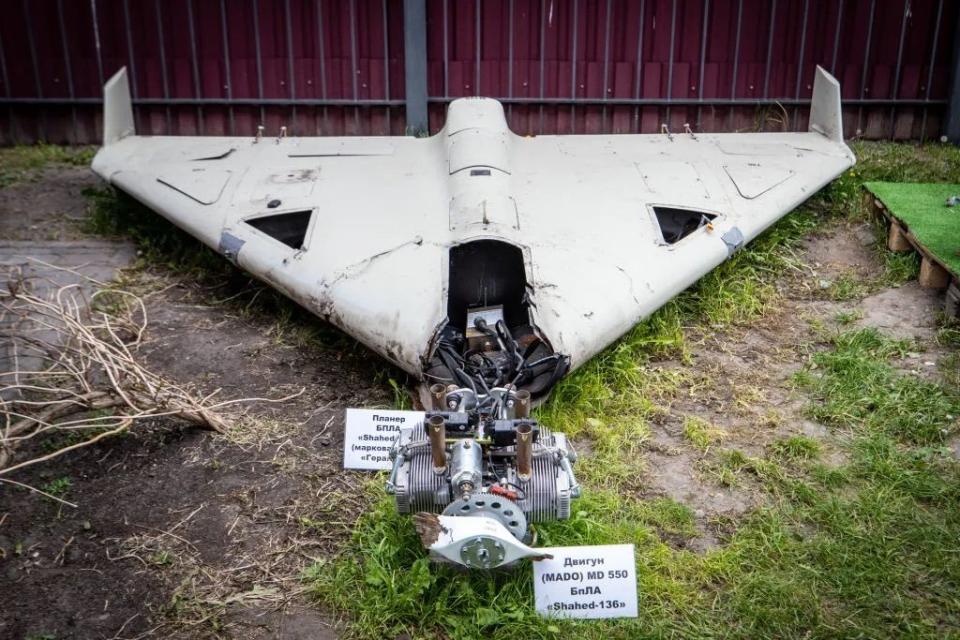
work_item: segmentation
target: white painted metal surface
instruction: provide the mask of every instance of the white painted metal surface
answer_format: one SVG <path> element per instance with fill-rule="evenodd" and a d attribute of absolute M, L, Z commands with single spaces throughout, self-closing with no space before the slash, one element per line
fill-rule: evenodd
<path fill-rule="evenodd" d="M 727 258 L 741 244 L 750 240 L 853 164 L 856 159 L 841 138 L 839 85 L 818 67 L 808 133 L 518 136 L 508 130 L 500 103 L 486 98 L 459 99 L 450 105 L 445 129 L 433 137 L 306 138 L 240 137 L 136 137 L 123 70 L 105 85 L 105 144 L 93 161 L 94 172 L 409 372 L 421 375 L 437 328 L 446 323 L 449 248 L 479 238 L 503 240 L 523 249 L 532 319 L 557 352 L 569 355 L 574 369 Z M 302 210 L 314 212 L 301 249 L 292 248 L 244 222 L 255 217 Z M 702 211 L 717 217 L 673 245 L 665 244 L 653 213 L 654 205 Z"/>
<path fill-rule="evenodd" d="M 473 568 L 494 568 L 513 563 L 522 558 L 532 558 L 536 560 L 544 557 L 544 551 L 526 546 L 498 521 L 490 518 L 465 516 L 447 516 L 441 515 L 436 517 L 438 524 L 438 537 L 428 548 L 431 554 L 456 564 L 460 564 Z M 492 547 L 490 552 L 483 548 L 478 549 L 477 558 L 467 559 L 463 550 L 466 544 L 472 541 L 482 542 Z"/>

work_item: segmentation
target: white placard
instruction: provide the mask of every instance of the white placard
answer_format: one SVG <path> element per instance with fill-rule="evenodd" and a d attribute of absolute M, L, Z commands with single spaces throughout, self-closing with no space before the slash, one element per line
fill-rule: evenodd
<path fill-rule="evenodd" d="M 543 552 L 553 555 L 553 559 L 533 562 L 536 611 L 545 616 L 589 619 L 604 618 L 637 617 L 637 587 L 634 546 L 629 544 L 620 545 L 586 546 L 543 548 Z"/>
<path fill-rule="evenodd" d="M 389 470 L 393 466 L 388 453 L 402 428 L 413 428 L 423 424 L 425 413 L 418 411 L 346 409 L 344 449 L 344 468 L 368 470 Z"/>

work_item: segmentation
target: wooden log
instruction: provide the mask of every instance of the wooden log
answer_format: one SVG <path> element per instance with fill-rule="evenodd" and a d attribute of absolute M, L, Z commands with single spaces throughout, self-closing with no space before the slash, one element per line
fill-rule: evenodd
<path fill-rule="evenodd" d="M 950 274 L 942 267 L 933 261 L 928 256 L 923 256 L 918 280 L 921 287 L 938 289 L 946 287 L 950 281 Z"/>
<path fill-rule="evenodd" d="M 891 220 L 888 237 L 888 250 L 895 252 L 904 252 L 912 250 L 912 246 L 907 236 L 906 232 L 900 224 Z"/>

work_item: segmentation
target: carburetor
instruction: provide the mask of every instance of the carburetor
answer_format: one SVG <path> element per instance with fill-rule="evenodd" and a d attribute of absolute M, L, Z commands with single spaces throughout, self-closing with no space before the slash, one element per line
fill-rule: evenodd
<path fill-rule="evenodd" d="M 544 556 L 531 547 L 531 523 L 570 518 L 570 502 L 581 494 L 571 465 L 577 460 L 563 433 L 554 433 L 530 417 L 531 396 L 526 390 L 500 386 L 480 394 L 469 388 L 436 384 L 429 389 L 433 410 L 426 412 L 424 423 L 401 431 L 392 449 L 393 468 L 386 489 L 395 496 L 399 513 L 412 513 L 422 541 L 434 560 L 453 562 L 471 568 L 490 569 L 507 565 L 525 557 L 540 559 Z"/>

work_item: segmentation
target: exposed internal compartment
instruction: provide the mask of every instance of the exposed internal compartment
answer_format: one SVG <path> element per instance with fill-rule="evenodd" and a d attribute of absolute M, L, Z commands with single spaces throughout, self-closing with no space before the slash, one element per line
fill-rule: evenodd
<path fill-rule="evenodd" d="M 294 249 L 302 249 L 312 214 L 312 210 L 304 210 L 275 214 L 249 219 L 244 221 L 251 226 Z"/>
<path fill-rule="evenodd" d="M 488 395 L 491 388 L 509 385 L 528 390 L 534 397 L 543 396 L 569 368 L 568 357 L 554 352 L 548 341 L 532 323 L 523 254 L 517 246 L 497 240 L 478 240 L 452 247 L 449 256 L 449 276 L 447 298 L 447 324 L 439 331 L 426 373 L 428 380 L 468 388 L 480 395 Z"/>
<path fill-rule="evenodd" d="M 577 459 L 564 434 L 553 431 L 530 416 L 530 392 L 495 386 L 487 396 L 473 393 L 468 387 L 455 388 L 437 382 L 430 387 L 430 402 L 423 423 L 401 429 L 391 451 L 393 465 L 385 490 L 394 495 L 399 513 L 413 513 L 415 526 L 432 559 L 479 569 L 491 569 L 513 564 L 521 558 L 543 559 L 543 552 L 526 545 L 533 541 L 529 524 L 570 518 L 572 501 L 582 493 L 572 467 Z"/>
<path fill-rule="evenodd" d="M 655 206 L 652 207 L 655 219 L 660 229 L 664 241 L 668 244 L 673 244 L 681 240 L 700 228 L 707 225 L 716 218 L 716 214 L 700 211 L 677 208 Z"/>

